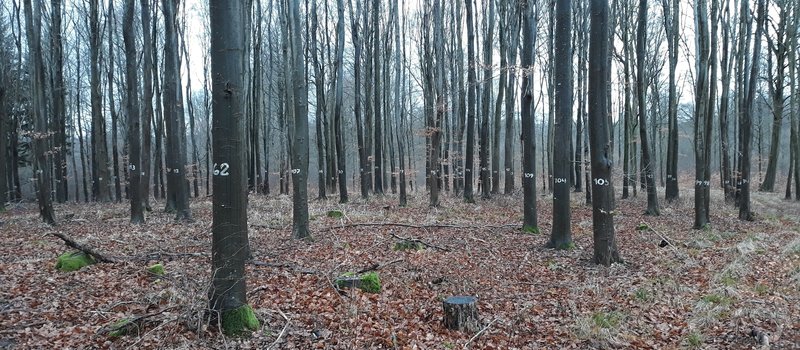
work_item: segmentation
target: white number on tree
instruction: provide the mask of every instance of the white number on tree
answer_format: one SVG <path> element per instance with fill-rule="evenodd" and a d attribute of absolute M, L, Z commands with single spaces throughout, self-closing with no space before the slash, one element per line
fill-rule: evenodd
<path fill-rule="evenodd" d="M 229 164 L 227 163 L 223 163 L 219 164 L 215 163 L 214 166 L 213 174 L 216 176 L 228 176 L 229 174 Z"/>
<path fill-rule="evenodd" d="M 595 184 L 601 186 L 606 186 L 610 184 L 608 180 L 601 178 L 595 178 L 594 181 Z"/>
<path fill-rule="evenodd" d="M 301 170 L 300 172 L 300 169 L 292 169 L 291 172 L 293 174 L 300 174 Z"/>

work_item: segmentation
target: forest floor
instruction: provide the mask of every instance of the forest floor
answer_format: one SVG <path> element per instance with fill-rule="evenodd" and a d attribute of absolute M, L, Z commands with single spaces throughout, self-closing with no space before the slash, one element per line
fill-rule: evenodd
<path fill-rule="evenodd" d="M 310 202 L 313 242 L 291 240 L 291 198 L 287 196 L 251 196 L 249 213 L 251 252 L 258 265 L 247 265 L 248 299 L 261 321 L 261 329 L 248 338 L 228 338 L 203 322 L 210 276 L 211 200 L 205 197 L 191 202 L 195 223 L 174 223 L 171 215 L 158 211 L 148 214 L 146 225 L 133 226 L 128 223 L 128 203 L 55 205 L 60 224 L 54 228 L 40 223 L 34 203 L 15 204 L 0 217 L 0 349 L 111 348 L 253 348 L 412 349 L 659 348 L 747 349 L 761 347 L 751 331 L 763 332 L 774 349 L 800 348 L 800 203 L 782 200 L 782 193 L 753 193 L 754 222 L 739 222 L 735 209 L 713 194 L 711 227 L 694 231 L 691 192 L 684 187 L 681 201 L 663 204 L 660 217 L 644 217 L 645 196 L 617 201 L 616 233 L 624 263 L 605 268 L 592 263 L 591 207 L 584 204 L 584 194 L 573 194 L 572 231 L 576 246 L 567 252 L 545 249 L 551 222 L 551 196 L 538 198 L 540 235 L 521 233 L 521 194 L 467 204 L 444 193 L 442 207 L 429 210 L 425 193 L 413 194 L 408 208 L 397 208 L 394 195 L 341 205 L 334 199 Z M 442 300 L 453 295 L 475 295 L 484 329 L 481 334 L 449 331 L 442 326 Z M 70 250 L 52 232 L 60 232 L 122 262 L 97 264 L 64 274 L 53 267 L 57 256 Z M 331 281 L 342 274 L 367 268 L 378 265 L 382 291 L 372 295 L 356 290 L 337 291 Z M 129 335 L 113 338 L 105 332 L 120 319 L 146 315 Z M 423 250 L 394 251 L 396 237 L 415 238 L 434 246 Z M 163 262 L 167 274 L 159 279 L 146 271 L 147 265 Z M 341 210 L 343 218 L 327 217 L 328 210 Z M 663 238 L 673 244 L 659 248 Z"/>

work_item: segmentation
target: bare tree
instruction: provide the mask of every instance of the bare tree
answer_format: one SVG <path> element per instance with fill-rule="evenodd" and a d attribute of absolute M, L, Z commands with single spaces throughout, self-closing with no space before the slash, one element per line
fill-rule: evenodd
<path fill-rule="evenodd" d="M 571 161 L 568 147 L 563 146 L 570 141 L 572 130 L 572 109 L 573 105 L 572 76 L 572 5 L 571 0 L 557 0 L 555 6 L 554 59 L 559 63 L 554 66 L 555 103 L 554 138 L 556 143 L 562 146 L 554 148 L 553 163 L 554 178 L 553 203 L 553 224 L 550 239 L 546 247 L 560 249 L 569 249 L 574 245 L 571 238 L 570 209 L 570 184 L 568 179 L 571 168 Z"/>
<path fill-rule="evenodd" d="M 297 239 L 307 239 L 311 237 L 308 227 L 309 221 L 307 191 L 309 153 L 308 126 L 308 95 L 303 56 L 304 56 L 301 38 L 300 14 L 298 1 L 286 0 L 286 4 L 288 11 L 288 23 L 290 35 L 290 50 L 292 86 L 292 91 L 294 106 L 294 129 L 292 153 L 293 214 L 293 237 Z"/>
<path fill-rule="evenodd" d="M 519 7 L 522 18 L 522 42 L 521 63 L 523 72 L 521 98 L 522 142 L 522 152 L 523 156 L 522 163 L 523 177 L 522 181 L 523 191 L 523 231 L 530 232 L 539 232 L 536 205 L 536 169 L 535 158 L 536 152 L 534 118 L 533 113 L 533 55 L 535 48 L 537 21 L 535 0 L 524 0 L 519 2 Z"/>
<path fill-rule="evenodd" d="M 607 58 L 610 53 L 609 48 L 609 37 L 608 0 L 592 0 L 590 4 L 590 14 L 591 18 L 590 31 L 589 64 L 589 94 L 588 98 L 589 108 L 588 122 L 590 132 L 592 185 L 594 255 L 593 259 L 595 263 L 608 266 L 613 263 L 622 261 L 616 244 L 613 217 L 615 208 L 611 175 L 610 144 L 607 113 L 607 91 L 610 87 L 608 70 L 610 69 Z"/>
<path fill-rule="evenodd" d="M 141 149 L 140 142 L 140 130 L 141 126 L 138 102 L 139 98 L 138 91 L 138 66 L 136 60 L 136 46 L 134 24 L 134 0 L 125 0 L 125 4 L 123 23 L 123 38 L 125 49 L 125 56 L 126 62 L 125 66 L 126 90 L 127 95 L 126 102 L 126 109 L 128 129 L 129 163 L 128 167 L 130 174 L 129 194 L 131 209 L 131 223 L 139 224 L 144 222 L 144 218 L 142 201 L 141 174 L 145 170 L 141 167 L 140 156 Z"/>
<path fill-rule="evenodd" d="M 24 6 L 27 40 L 29 52 L 29 70 L 31 74 L 31 84 L 34 131 L 32 136 L 34 157 L 34 174 L 37 193 L 37 199 L 40 216 L 45 223 L 52 225 L 56 224 L 50 191 L 51 175 L 51 160 L 47 158 L 50 153 L 48 122 L 45 96 L 44 92 L 45 88 L 44 67 L 41 44 L 41 8 L 38 2 L 34 8 L 31 4 L 31 0 L 24 0 Z"/>
<path fill-rule="evenodd" d="M 99 21 L 99 9 L 98 0 L 89 0 L 90 30 L 90 54 L 91 80 L 90 84 L 91 90 L 92 127 L 91 134 L 92 158 L 92 173 L 93 195 L 97 201 L 106 202 L 110 201 L 110 195 L 108 185 L 109 174 L 108 163 L 108 154 L 106 141 L 105 120 L 102 114 L 102 96 L 100 78 L 100 55 L 101 37 Z"/>

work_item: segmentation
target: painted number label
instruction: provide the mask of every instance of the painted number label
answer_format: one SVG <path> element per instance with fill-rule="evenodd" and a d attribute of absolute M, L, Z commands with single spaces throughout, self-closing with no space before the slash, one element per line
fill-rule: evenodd
<path fill-rule="evenodd" d="M 595 178 L 594 180 L 594 184 L 600 186 L 607 186 L 610 184 L 608 180 L 601 178 Z"/>
<path fill-rule="evenodd" d="M 136 170 L 136 166 L 134 164 L 130 164 L 129 167 L 129 168 L 131 171 L 135 171 Z"/>
<path fill-rule="evenodd" d="M 213 169 L 213 174 L 216 176 L 228 176 L 229 174 L 229 164 L 227 163 L 223 163 L 219 164 L 215 163 Z"/>
<path fill-rule="evenodd" d="M 301 170 L 299 169 L 292 169 L 291 172 L 293 174 L 300 174 Z"/>
<path fill-rule="evenodd" d="M 524 177 L 527 178 L 533 178 L 536 176 L 532 173 L 524 173 Z"/>
<path fill-rule="evenodd" d="M 563 184 L 567 183 L 567 179 L 565 178 L 555 178 L 554 181 L 557 184 Z"/>

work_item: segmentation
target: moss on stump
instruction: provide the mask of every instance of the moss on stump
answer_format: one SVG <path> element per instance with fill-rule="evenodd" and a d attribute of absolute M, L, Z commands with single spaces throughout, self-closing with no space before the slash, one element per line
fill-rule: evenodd
<path fill-rule="evenodd" d="M 224 311 L 222 314 L 221 324 L 223 329 L 223 333 L 229 336 L 239 336 L 246 335 L 253 331 L 257 331 L 260 327 L 260 323 L 254 313 L 252 308 L 248 305 L 243 305 L 235 309 Z"/>
<path fill-rule="evenodd" d="M 377 272 L 370 272 L 360 276 L 356 276 L 355 273 L 348 272 L 337 278 L 334 282 L 338 288 L 358 288 L 365 292 L 375 294 L 381 292 L 381 284 L 379 276 Z"/>
<path fill-rule="evenodd" d="M 63 272 L 68 272 L 75 271 L 79 270 L 84 267 L 95 263 L 95 260 L 89 255 L 82 251 L 74 251 L 65 253 L 59 256 L 55 265 L 55 268 Z"/>

